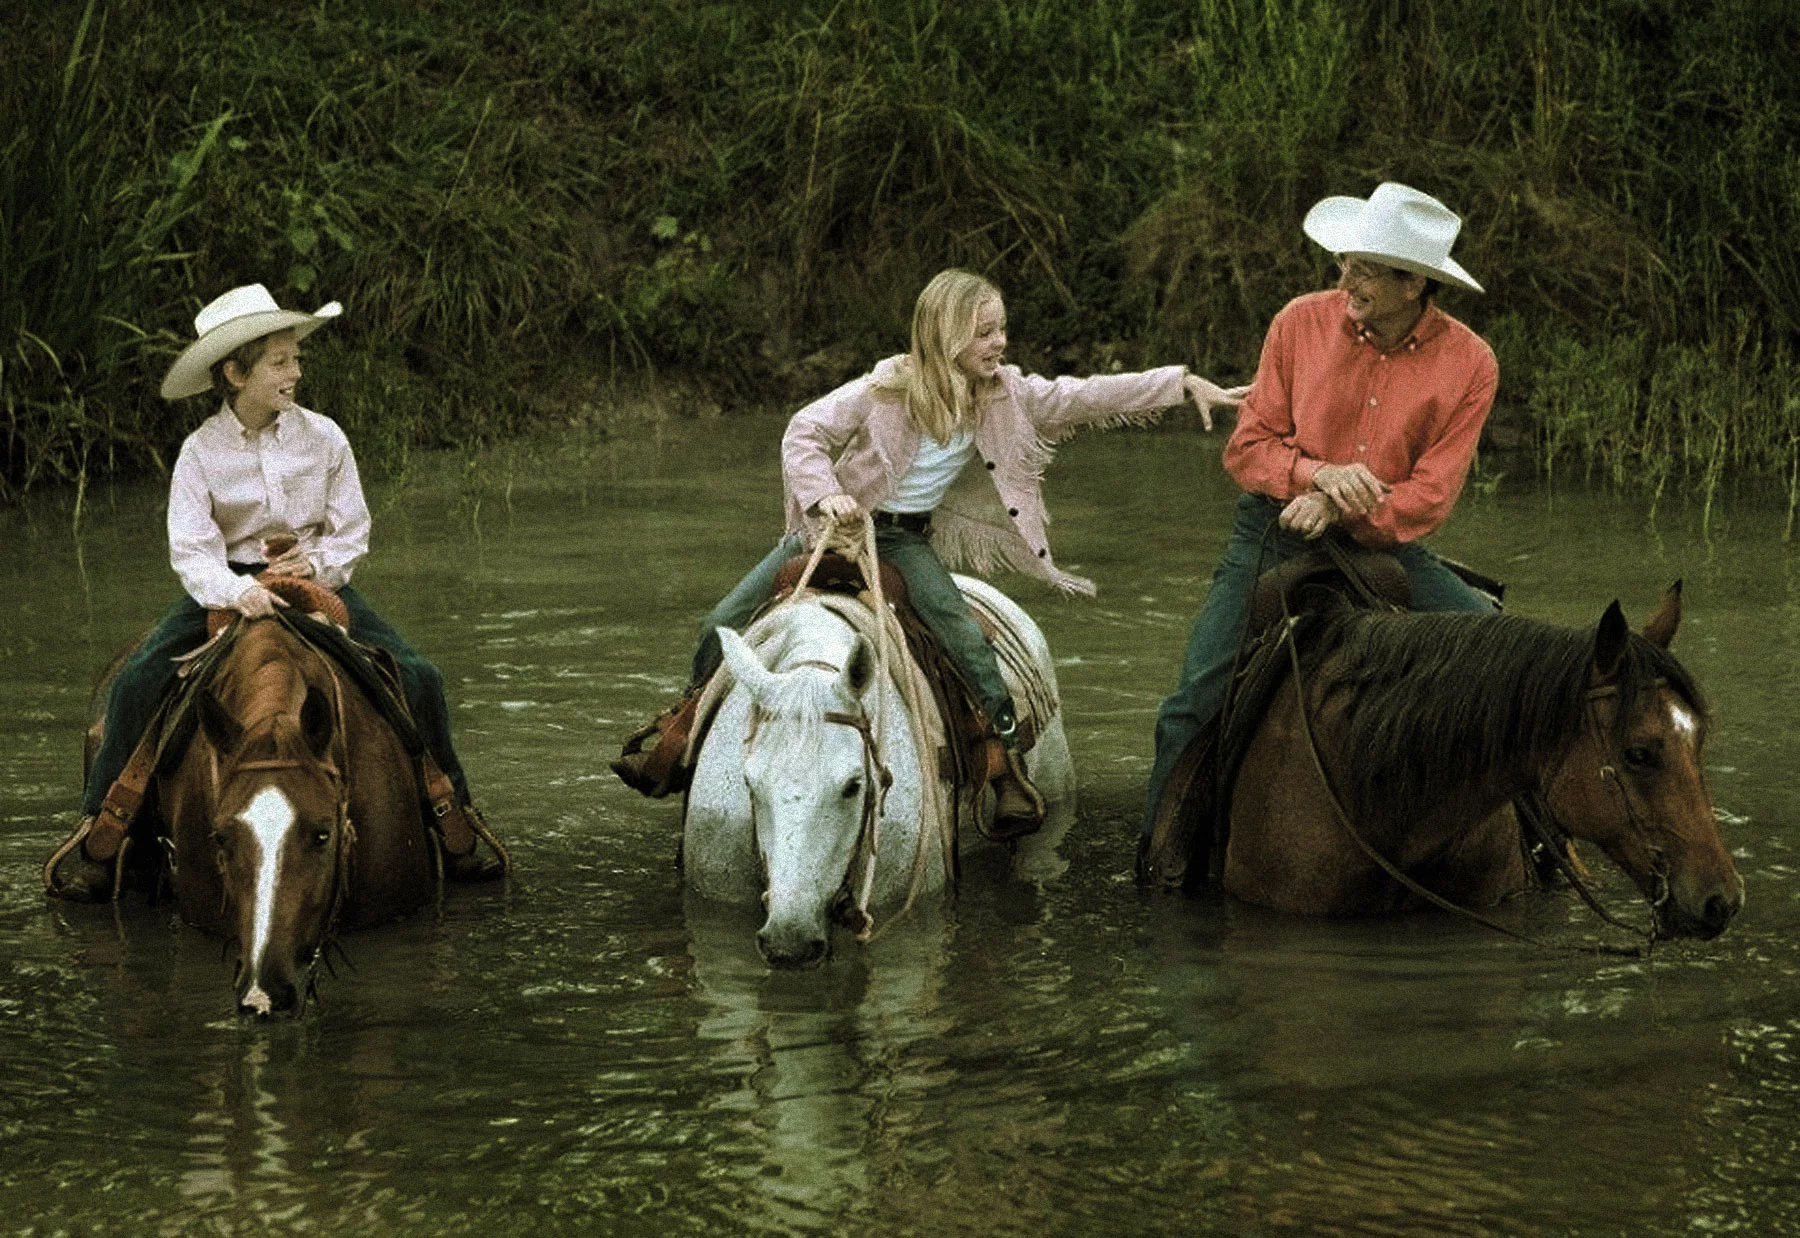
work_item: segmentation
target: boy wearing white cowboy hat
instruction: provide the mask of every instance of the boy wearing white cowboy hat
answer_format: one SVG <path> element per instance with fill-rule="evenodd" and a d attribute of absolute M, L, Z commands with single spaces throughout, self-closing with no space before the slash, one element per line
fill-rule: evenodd
<path fill-rule="evenodd" d="M 110 688 L 104 738 L 85 783 L 76 845 L 45 876 L 49 893 L 80 901 L 103 901 L 114 891 L 109 860 L 117 845 L 118 822 L 95 828 L 109 794 L 176 676 L 177 658 L 206 642 L 208 610 L 234 610 L 250 618 L 265 617 L 286 602 L 254 579 L 259 573 L 311 581 L 335 593 L 347 614 L 352 638 L 390 650 L 398 664 L 407 701 L 428 751 L 453 788 L 455 813 L 475 814 L 452 744 L 441 676 L 348 584 L 355 565 L 367 551 L 371 523 L 352 450 L 336 422 L 296 405 L 293 392 L 301 377 L 299 342 L 342 312 L 336 301 L 311 314 L 282 310 L 261 284 L 232 289 L 203 308 L 194 320 L 197 337 L 173 363 L 159 390 L 170 401 L 215 392 L 223 405 L 185 439 L 172 475 L 167 521 L 171 563 L 186 593 L 118 669 Z M 447 872 L 464 881 L 501 875 L 504 861 L 482 859 L 472 851 L 448 857 Z"/>
<path fill-rule="evenodd" d="M 1307 235 L 1337 257 L 1340 276 L 1334 289 L 1300 296 L 1277 313 L 1266 336 L 1258 371 L 1224 452 L 1224 465 L 1243 489 L 1228 547 L 1190 634 L 1178 687 L 1159 707 L 1143 834 L 1150 835 L 1170 769 L 1222 700 L 1256 573 L 1307 551 L 1309 541 L 1335 525 L 1359 543 L 1391 552 L 1404 567 L 1415 611 L 1482 611 L 1492 607 L 1418 541 L 1447 520 L 1468 472 L 1499 380 L 1495 356 L 1482 338 L 1433 303 L 1441 284 L 1481 293 L 1481 286 L 1449 256 L 1461 219 L 1435 198 L 1391 181 L 1380 185 L 1368 199 L 1330 197 L 1313 206 L 1302 225 Z"/>

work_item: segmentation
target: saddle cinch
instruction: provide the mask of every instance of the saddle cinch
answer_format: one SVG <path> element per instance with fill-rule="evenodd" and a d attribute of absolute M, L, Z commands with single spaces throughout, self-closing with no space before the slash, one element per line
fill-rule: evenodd
<path fill-rule="evenodd" d="M 1199 889 L 1221 880 L 1229 834 L 1229 806 L 1237 772 L 1262 719 L 1292 669 L 1283 638 L 1289 631 L 1298 647 L 1305 648 L 1331 604 L 1398 612 L 1410 610 L 1410 589 L 1403 567 L 1391 553 L 1366 547 L 1333 530 L 1308 552 L 1260 574 L 1246 610 L 1245 629 L 1233 675 L 1220 710 L 1206 721 L 1173 766 L 1155 810 L 1150 836 L 1140 845 L 1136 872 L 1141 883 L 1164 888 Z M 1504 595 L 1504 584 L 1453 560 L 1441 559 L 1445 566 L 1498 607 Z"/>
<path fill-rule="evenodd" d="M 1005 757 L 961 672 L 911 607 L 904 577 L 888 563 L 879 566 L 883 596 L 893 609 L 910 653 L 930 684 L 947 741 L 937 754 L 938 766 L 958 785 L 978 790 L 1003 769 Z M 626 741 L 622 757 L 645 751 L 646 758 L 636 778 L 660 796 L 684 789 L 691 771 L 683 762 L 686 753 L 699 751 L 692 732 L 698 721 L 702 734 L 710 719 L 697 716 L 704 685 L 700 685 Z M 854 596 L 868 589 L 860 565 L 832 551 L 821 555 L 807 584 L 813 590 Z M 790 596 L 804 571 L 809 556 L 798 555 L 788 560 L 777 573 L 774 592 L 764 611 Z M 1019 752 L 1028 752 L 1035 742 L 1038 720 L 1026 709 L 1019 719 Z M 991 643 L 997 633 L 991 618 L 977 606 L 971 608 L 978 625 Z"/>
<path fill-rule="evenodd" d="M 351 679 L 387 722 L 418 769 L 431 815 L 431 824 L 451 857 L 474 851 L 475 831 L 456 809 L 453 784 L 427 750 L 406 703 L 397 665 L 388 650 L 354 641 L 348 634 L 348 612 L 342 600 L 330 590 L 310 580 L 264 575 L 257 580 L 290 605 L 274 615 L 306 643 L 326 655 Z M 92 859 L 104 863 L 120 862 L 119 852 L 141 812 L 154 776 L 171 771 L 184 754 L 199 722 L 193 706 L 199 692 L 208 685 L 233 640 L 235 612 L 213 610 L 207 614 L 208 642 L 180 659 L 182 666 L 168 694 L 158 705 L 146 730 L 85 835 L 72 839 Z M 103 717 L 90 725 L 84 737 L 84 777 L 103 738 Z"/>

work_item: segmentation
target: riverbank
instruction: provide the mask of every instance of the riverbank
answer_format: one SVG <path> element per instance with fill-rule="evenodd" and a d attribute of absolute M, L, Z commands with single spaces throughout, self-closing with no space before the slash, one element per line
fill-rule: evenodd
<path fill-rule="evenodd" d="M 612 393 L 649 383 L 702 413 L 793 405 L 904 342 L 911 297 L 932 271 L 951 262 L 989 271 L 1009 294 L 1018 361 L 1041 372 L 1083 372 L 1181 359 L 1226 379 L 1250 374 L 1266 320 L 1288 298 L 1330 278 L 1297 224 L 1312 200 L 1398 178 L 1441 196 L 1469 219 L 1458 254 L 1491 291 L 1445 302 L 1492 341 L 1540 468 L 1597 465 L 1621 483 L 1714 490 L 1728 473 L 1764 473 L 1800 486 L 1800 402 L 1792 395 L 1800 292 L 1795 235 L 1800 91 L 1786 67 L 1800 12 L 1751 0 L 1594 6 L 1571 0 L 1368 7 L 1339 0 L 1139 0 L 1135 3 L 868 0 L 832 5 L 692 5 L 680 0 L 550 0 L 527 10 L 447 0 L 428 6 L 312 5 L 302 14 L 135 0 L 47 0 L 0 34 L 0 106 L 0 409 L 6 417 L 0 500 L 58 478 L 78 483 L 160 467 L 200 413 L 161 406 L 152 389 L 201 302 L 232 284 L 259 278 L 287 305 L 343 300 L 349 312 L 316 342 L 307 400 L 347 424 L 370 471 L 403 470 L 417 448 L 493 443 Z"/>

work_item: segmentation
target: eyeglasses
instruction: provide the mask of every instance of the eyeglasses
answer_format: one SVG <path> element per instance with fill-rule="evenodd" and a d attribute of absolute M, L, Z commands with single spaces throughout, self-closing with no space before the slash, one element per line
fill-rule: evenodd
<path fill-rule="evenodd" d="M 1355 284 L 1362 284 L 1385 278 L 1400 276 L 1401 272 L 1394 268 L 1379 266 L 1360 259 L 1347 259 L 1340 257 L 1335 261 L 1341 277 Z"/>

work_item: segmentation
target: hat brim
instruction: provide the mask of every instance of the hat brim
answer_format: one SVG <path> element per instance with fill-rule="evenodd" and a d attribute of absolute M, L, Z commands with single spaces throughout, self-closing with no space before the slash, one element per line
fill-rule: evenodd
<path fill-rule="evenodd" d="M 1365 258 L 1444 282 L 1468 291 L 1482 293 L 1485 289 L 1453 259 L 1447 256 L 1438 264 L 1423 262 L 1412 256 L 1397 253 L 1369 240 L 1361 225 L 1367 200 L 1339 195 L 1322 200 L 1309 211 L 1303 223 L 1304 233 L 1329 252 L 1350 257 Z"/>
<path fill-rule="evenodd" d="M 281 310 L 243 315 L 220 325 L 184 349 L 171 366 L 161 384 L 160 393 L 165 400 L 175 400 L 203 394 L 212 389 L 211 367 L 244 344 L 267 335 L 286 330 L 294 331 L 297 339 L 302 339 L 341 314 L 342 306 L 334 301 L 311 313 Z"/>

